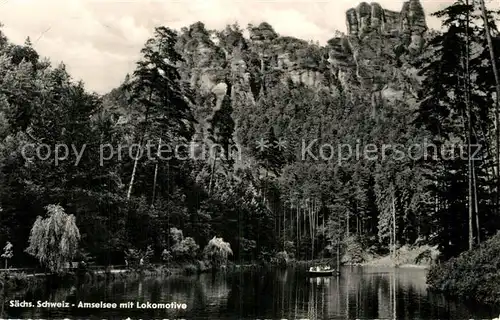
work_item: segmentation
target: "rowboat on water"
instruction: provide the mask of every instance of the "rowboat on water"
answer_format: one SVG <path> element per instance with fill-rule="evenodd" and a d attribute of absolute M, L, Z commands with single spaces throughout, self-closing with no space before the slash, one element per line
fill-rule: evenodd
<path fill-rule="evenodd" d="M 329 267 L 310 267 L 308 271 L 308 275 L 313 277 L 326 276 L 339 275 L 339 272 L 336 270 Z"/>

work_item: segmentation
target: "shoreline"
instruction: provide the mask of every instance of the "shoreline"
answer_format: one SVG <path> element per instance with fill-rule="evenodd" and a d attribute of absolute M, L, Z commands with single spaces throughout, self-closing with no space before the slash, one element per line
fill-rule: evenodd
<path fill-rule="evenodd" d="M 433 262 L 437 260 L 439 253 L 437 246 L 421 245 L 423 246 L 403 246 L 397 249 L 392 254 L 378 255 L 363 253 L 362 256 L 363 257 L 362 262 L 356 263 L 350 263 L 353 265 L 372 267 L 384 267 L 408 269 L 420 269 L 429 270 Z M 346 264 L 350 264 L 348 260 Z"/>
<path fill-rule="evenodd" d="M 370 267 L 388 268 L 407 269 L 413 269 L 426 270 L 430 269 L 430 265 L 423 265 L 407 263 L 408 264 L 403 264 L 399 265 L 394 263 L 390 264 L 386 264 L 386 263 L 383 264 L 371 262 L 365 262 L 361 263 L 353 264 L 347 263 L 340 265 L 343 266 L 349 266 Z"/>
<path fill-rule="evenodd" d="M 79 271 L 74 269 L 69 269 L 64 273 L 58 275 L 54 274 L 39 272 L 30 272 L 31 270 L 24 268 L 0 269 L 0 281 L 9 279 L 14 280 L 25 278 L 28 279 L 34 278 L 63 277 L 70 277 L 87 276 L 99 278 L 111 276 L 157 276 L 161 275 L 166 277 L 171 276 L 187 275 L 187 276 L 213 272 L 212 267 L 206 267 L 202 268 L 192 263 L 176 263 L 170 267 L 167 265 L 155 265 L 141 269 L 127 269 L 122 266 L 118 266 L 112 269 L 102 266 L 89 269 L 79 275 Z M 216 269 L 216 272 L 230 273 L 253 269 L 266 268 L 297 268 L 308 267 L 320 264 L 332 264 L 332 258 L 323 259 L 305 260 L 291 260 L 286 262 L 286 264 L 269 264 L 263 265 L 258 263 L 246 264 L 228 264 L 227 266 Z M 360 263 L 341 263 L 339 267 L 346 266 L 376 267 L 389 268 L 412 269 L 428 270 L 431 264 L 421 264 L 411 263 L 397 264 L 388 256 L 381 257 L 375 257 L 367 261 Z"/>

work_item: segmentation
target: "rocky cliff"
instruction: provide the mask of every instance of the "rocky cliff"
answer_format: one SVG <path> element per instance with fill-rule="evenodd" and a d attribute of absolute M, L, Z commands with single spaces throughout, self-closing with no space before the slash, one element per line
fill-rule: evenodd
<path fill-rule="evenodd" d="M 404 3 L 401 12 L 396 12 L 384 9 L 377 3 L 368 4 L 364 2 L 346 12 L 346 16 L 348 35 L 334 38 L 329 41 L 329 62 L 332 67 L 332 72 L 346 88 L 354 81 L 358 81 L 362 88 L 370 92 L 374 106 L 379 104 L 384 95 L 383 90 L 394 92 L 402 88 L 394 88 L 394 79 L 399 71 L 406 71 L 404 65 L 411 57 L 420 53 L 423 47 L 425 34 L 428 29 L 423 8 L 419 0 L 411 0 Z"/>
<path fill-rule="evenodd" d="M 197 96 L 196 113 L 202 129 L 208 121 L 219 108 L 230 86 L 233 103 L 237 109 L 241 105 L 254 105 L 278 84 L 290 82 L 303 85 L 313 91 L 322 90 L 334 95 L 341 91 L 349 93 L 363 90 L 371 99 L 374 114 L 385 100 L 408 99 L 408 78 L 414 78 L 415 71 L 407 64 L 413 57 L 421 52 L 427 27 L 424 11 L 419 0 L 411 0 L 404 3 L 400 12 L 384 9 L 380 4 L 363 2 L 346 12 L 347 34 L 337 33 L 326 46 L 289 36 L 281 36 L 266 22 L 254 26 L 248 25 L 249 37 L 245 39 L 243 30 L 237 25 L 227 26 L 223 31 L 207 30 L 203 23 L 198 22 L 181 30 L 177 45 L 178 51 L 183 55 L 184 61 L 180 67 L 183 79 L 191 85 Z"/>

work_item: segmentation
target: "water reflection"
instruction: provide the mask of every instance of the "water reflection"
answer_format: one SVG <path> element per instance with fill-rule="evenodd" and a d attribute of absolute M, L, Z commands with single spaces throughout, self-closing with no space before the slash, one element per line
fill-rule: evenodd
<path fill-rule="evenodd" d="M 39 286 L 8 298 L 31 301 L 42 300 L 54 301 L 118 302 L 136 301 L 140 302 L 187 303 L 188 310 L 138 309 L 35 309 L 10 308 L 7 300 L 2 305 L 4 316 L 12 318 L 62 318 L 66 317 L 99 319 L 106 318 L 168 318 L 203 319 L 254 319 L 258 318 L 277 319 L 296 319 L 300 318 L 315 319 L 372 319 L 377 318 L 382 319 L 493 318 L 500 311 L 446 300 L 443 296 L 428 294 L 425 282 L 425 271 L 416 269 L 403 269 L 355 267 L 343 267 L 340 276 L 309 278 L 304 271 L 292 270 L 265 271 L 250 273 L 240 273 L 226 276 L 207 274 L 192 277 L 176 276 L 165 278 L 141 278 L 107 282 L 105 281 L 56 287 L 49 285 Z"/>

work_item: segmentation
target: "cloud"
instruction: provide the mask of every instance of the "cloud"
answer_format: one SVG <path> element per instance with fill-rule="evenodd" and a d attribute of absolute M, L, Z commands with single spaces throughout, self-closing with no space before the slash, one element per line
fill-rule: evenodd
<path fill-rule="evenodd" d="M 201 20 L 210 29 L 220 28 L 237 21 L 243 28 L 249 23 L 269 22 L 278 33 L 324 43 L 333 35 L 335 30 L 346 31 L 345 10 L 357 5 L 362 0 L 265 0 L 164 0 L 134 0 L 126 1 L 104 0 L 8 0 L 0 3 L 0 22 L 5 23 L 4 32 L 13 42 L 22 43 L 29 35 L 40 55 L 49 57 L 55 64 L 63 60 L 74 79 L 83 79 L 89 89 L 102 93 L 106 92 L 119 84 L 127 72 L 132 72 L 139 55 L 140 49 L 151 34 L 155 26 L 165 25 L 177 29 Z M 450 4 L 449 1 L 422 0 L 423 5 L 429 14 Z M 404 1 L 378 0 L 382 6 L 389 9 L 399 11 Z M 428 18 L 428 24 L 436 29 L 440 25 L 436 19 Z"/>

